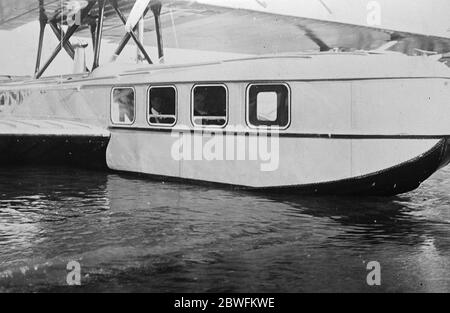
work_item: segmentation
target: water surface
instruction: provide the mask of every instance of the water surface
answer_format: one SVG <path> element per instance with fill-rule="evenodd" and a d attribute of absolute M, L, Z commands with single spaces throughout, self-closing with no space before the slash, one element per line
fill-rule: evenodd
<path fill-rule="evenodd" d="M 450 168 L 441 170 L 414 192 L 391 198 L 296 197 L 277 196 L 156 181 L 140 176 L 57 167 L 0 168 L 0 291 L 103 291 L 190 292 L 330 292 L 334 291 L 391 292 L 425 291 L 430 292 L 450 292 Z M 381 286 L 371 287 L 366 284 L 366 263 L 377 260 L 381 265 Z M 66 266 L 72 260 L 81 264 L 81 287 L 68 287 L 66 281 L 67 271 Z"/>

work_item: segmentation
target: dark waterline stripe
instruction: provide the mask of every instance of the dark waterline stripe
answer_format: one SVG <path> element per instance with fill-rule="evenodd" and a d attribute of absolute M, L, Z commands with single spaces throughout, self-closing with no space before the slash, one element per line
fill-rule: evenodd
<path fill-rule="evenodd" d="M 218 129 L 219 130 L 207 129 L 182 129 L 160 128 L 132 127 L 127 127 L 111 126 L 107 128 L 111 131 L 118 130 L 129 131 L 148 132 L 179 133 L 203 133 L 215 135 L 215 134 L 226 135 L 260 136 L 270 136 L 274 135 L 287 138 L 305 138 L 328 139 L 425 139 L 439 139 L 450 138 L 450 134 L 446 135 L 411 135 L 403 134 L 394 135 L 375 134 L 371 135 L 359 134 L 334 134 L 312 133 L 286 133 L 280 132 L 276 133 L 264 132 L 252 132 L 228 130 Z"/>

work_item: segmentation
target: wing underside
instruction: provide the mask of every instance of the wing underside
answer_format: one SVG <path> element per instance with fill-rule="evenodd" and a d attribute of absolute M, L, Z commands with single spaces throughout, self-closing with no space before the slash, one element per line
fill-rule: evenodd
<path fill-rule="evenodd" d="M 369 50 L 376 49 L 391 41 L 398 41 L 389 49 L 412 55 L 417 53 L 417 49 L 442 53 L 450 52 L 450 38 L 423 35 L 370 27 L 313 19 L 275 14 L 218 6 L 183 0 L 165 0 L 163 4 L 161 18 L 165 47 L 230 52 L 236 53 L 257 54 L 326 50 L 334 48 L 342 50 Z M 12 29 L 28 22 L 37 20 L 39 15 L 39 0 L 1 0 L 0 5 L 0 29 Z M 124 34 L 123 24 L 109 4 L 106 4 L 104 38 L 118 42 Z M 155 42 L 155 29 L 152 13 L 146 16 L 146 42 Z M 61 7 L 61 0 L 45 0 L 45 10 L 50 15 Z M 118 0 L 120 9 L 126 16 L 134 4 L 135 0 Z M 81 27 L 77 35 L 88 38 L 91 36 L 88 27 Z"/>

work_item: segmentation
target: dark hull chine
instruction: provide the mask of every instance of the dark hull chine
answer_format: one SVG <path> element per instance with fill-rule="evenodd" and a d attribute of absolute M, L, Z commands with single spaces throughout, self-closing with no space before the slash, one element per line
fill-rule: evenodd
<path fill-rule="evenodd" d="M 70 165 L 98 169 L 106 169 L 107 167 L 105 158 L 106 150 L 109 141 L 108 137 L 72 136 L 42 135 L 36 136 L 21 136 L 10 135 L 6 136 L 0 136 L 0 165 Z"/>
<path fill-rule="evenodd" d="M 337 181 L 317 184 L 286 186 L 258 189 L 256 190 L 273 193 L 294 194 L 318 194 L 341 195 L 382 196 L 391 196 L 411 191 L 419 187 L 419 185 L 439 169 L 450 163 L 450 139 L 446 138 L 439 141 L 439 143 L 422 155 L 393 167 L 374 173 L 368 175 Z"/>

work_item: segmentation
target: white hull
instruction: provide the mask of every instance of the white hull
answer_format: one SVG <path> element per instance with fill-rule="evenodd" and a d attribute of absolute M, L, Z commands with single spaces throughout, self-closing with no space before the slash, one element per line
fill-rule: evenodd
<path fill-rule="evenodd" d="M 395 168 L 414 165 L 410 186 L 399 189 L 399 193 L 413 189 L 447 161 L 446 138 L 450 137 L 450 71 L 444 64 L 422 58 L 397 55 L 326 54 L 309 56 L 269 57 L 199 65 L 171 66 L 142 66 L 130 70 L 122 69 L 119 76 L 111 76 L 117 69 L 100 68 L 88 79 L 78 76 L 69 78 L 8 84 L 0 88 L 0 92 L 24 92 L 22 103 L 3 110 L 2 117 L 25 117 L 80 121 L 109 129 L 111 136 L 106 155 L 107 165 L 113 170 L 134 172 L 177 179 L 200 181 L 257 189 L 286 189 L 304 186 L 315 191 L 311 186 L 359 180 L 388 172 L 395 175 Z M 277 160 L 264 161 L 252 159 L 250 144 L 255 132 L 263 135 L 265 131 L 249 127 L 246 115 L 246 90 L 250 84 L 269 84 L 288 85 L 290 100 L 290 122 L 287 127 L 276 132 L 279 147 Z M 191 118 L 191 103 L 193 86 L 200 84 L 221 84 L 227 87 L 228 113 L 226 127 L 218 128 L 193 126 Z M 220 156 L 210 161 L 202 155 L 196 159 L 174 157 L 173 150 L 181 138 L 209 142 L 211 133 L 244 144 L 246 158 Z M 173 85 L 177 93 L 177 121 L 173 127 L 159 127 L 150 125 L 148 121 L 147 94 L 149 86 Z M 111 89 L 120 86 L 133 87 L 135 94 L 135 118 L 130 125 L 116 125 L 110 120 Z M 395 190 L 397 182 L 406 178 L 393 176 L 390 183 Z M 261 170 L 264 164 L 270 166 L 271 170 Z"/>

